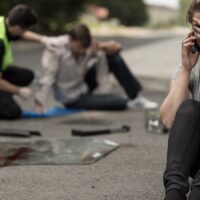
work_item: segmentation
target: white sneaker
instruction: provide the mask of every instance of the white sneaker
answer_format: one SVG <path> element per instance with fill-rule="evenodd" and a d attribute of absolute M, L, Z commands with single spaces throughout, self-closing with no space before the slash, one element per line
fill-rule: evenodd
<path fill-rule="evenodd" d="M 158 108 L 158 103 L 151 101 L 144 97 L 140 97 L 142 96 L 138 97 L 133 100 L 129 100 L 127 104 L 127 108 L 132 109 L 154 109 Z"/>

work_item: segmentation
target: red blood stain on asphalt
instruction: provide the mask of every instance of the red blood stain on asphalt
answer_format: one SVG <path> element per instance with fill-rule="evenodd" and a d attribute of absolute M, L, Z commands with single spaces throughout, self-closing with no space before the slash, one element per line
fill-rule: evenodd
<path fill-rule="evenodd" d="M 0 157 L 0 161 L 2 162 L 1 166 L 8 166 L 14 164 L 15 161 L 20 160 L 27 160 L 29 156 L 29 153 L 33 151 L 31 148 L 27 147 L 21 147 L 17 149 L 15 149 L 15 151 L 10 155 L 2 155 L 1 153 Z"/>

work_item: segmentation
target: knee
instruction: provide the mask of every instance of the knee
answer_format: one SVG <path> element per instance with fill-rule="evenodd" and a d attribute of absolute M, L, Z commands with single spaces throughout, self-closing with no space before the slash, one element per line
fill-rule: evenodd
<path fill-rule="evenodd" d="M 20 76 L 20 84 L 18 85 L 23 86 L 28 86 L 33 81 L 34 77 L 34 72 L 32 70 L 26 69 L 21 69 L 23 70 Z"/>
<path fill-rule="evenodd" d="M 112 62 L 118 63 L 122 61 L 122 58 L 119 53 L 114 53 L 116 54 L 109 55 L 108 54 L 107 59 Z"/>
<path fill-rule="evenodd" d="M 188 99 L 189 100 L 185 100 L 180 106 L 177 112 L 177 115 L 187 116 L 188 118 L 190 117 L 199 116 L 200 114 L 200 103 L 194 100 Z"/>
<path fill-rule="evenodd" d="M 97 51 L 96 55 L 98 59 L 103 59 L 101 58 L 105 59 L 106 58 L 106 54 L 105 51 L 101 50 L 100 50 L 98 51 Z"/>
<path fill-rule="evenodd" d="M 33 81 L 34 77 L 34 72 L 30 70 L 27 70 L 26 73 L 26 79 L 27 85 L 31 83 Z"/>

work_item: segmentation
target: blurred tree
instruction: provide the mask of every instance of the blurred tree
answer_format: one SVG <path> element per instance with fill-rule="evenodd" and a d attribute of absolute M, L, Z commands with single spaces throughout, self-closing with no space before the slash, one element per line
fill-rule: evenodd
<path fill-rule="evenodd" d="M 12 7 L 18 4 L 24 4 L 22 3 L 29 5 L 33 8 L 35 9 L 38 14 L 39 18 L 39 21 L 37 26 L 36 29 L 43 32 L 62 33 L 66 32 L 66 24 L 77 20 L 79 15 L 84 9 L 85 2 L 82 0 L 55 0 L 57 1 L 51 0 L 36 0 L 32 1 L 28 0 L 1 0 L 0 13 L 0 15 L 7 15 L 7 14 Z"/>
<path fill-rule="evenodd" d="M 180 0 L 180 21 L 181 25 L 186 25 L 187 24 L 186 19 L 187 9 L 188 11 L 189 6 L 191 3 L 191 1 L 185 0 Z"/>
<path fill-rule="evenodd" d="M 144 0 L 90 0 L 91 3 L 96 3 L 97 5 L 104 6 L 108 8 L 110 12 L 110 17 L 118 18 L 122 24 L 129 26 L 136 25 L 140 25 L 138 26 L 145 24 L 148 20 L 148 16 L 146 6 L 143 1 Z"/>

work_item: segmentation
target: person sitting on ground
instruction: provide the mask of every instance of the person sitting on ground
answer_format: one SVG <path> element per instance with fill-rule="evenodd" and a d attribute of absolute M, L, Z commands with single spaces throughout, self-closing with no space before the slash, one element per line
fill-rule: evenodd
<path fill-rule="evenodd" d="M 187 12 L 187 19 L 192 26 L 192 30 L 185 38 L 182 43 L 182 62 L 172 77 L 171 85 L 169 93 L 165 99 L 160 109 L 161 116 L 163 123 L 170 131 L 168 145 L 167 162 L 165 172 L 164 172 L 165 200 L 185 200 L 187 199 L 186 195 L 191 187 L 191 192 L 189 196 L 189 200 L 200 200 L 200 57 L 199 59 L 200 53 L 198 50 L 200 46 L 200 0 L 193 0 Z M 190 188 L 189 177 L 194 178 Z"/>
<path fill-rule="evenodd" d="M 34 75 L 32 71 L 27 69 L 17 67 L 12 64 L 13 59 L 11 46 L 11 42 L 20 39 L 25 31 L 27 31 L 32 25 L 36 24 L 37 20 L 36 14 L 29 6 L 25 5 L 19 5 L 12 8 L 7 17 L 0 16 L 0 119 L 18 119 L 21 115 L 21 108 L 14 99 L 12 95 L 19 95 L 23 97 L 28 98 L 31 93 L 31 91 L 27 86 L 33 81 Z"/>
<path fill-rule="evenodd" d="M 41 86 L 36 95 L 36 107 L 39 112 L 44 112 L 45 103 L 49 92 L 53 88 L 56 100 L 62 103 L 68 108 L 73 108 L 91 110 L 123 110 L 128 108 L 132 109 L 139 108 L 147 108 L 152 109 L 157 107 L 157 103 L 150 101 L 139 95 L 142 89 L 141 85 L 129 70 L 126 64 L 119 54 L 121 47 L 118 43 L 110 41 L 106 42 L 98 42 L 93 40 L 90 31 L 87 26 L 80 24 L 74 26 L 68 35 L 61 36 L 50 38 L 44 36 L 39 39 L 47 46 L 43 56 L 42 63 L 44 67 L 44 74 L 41 80 Z M 124 89 L 128 97 L 127 99 L 109 94 L 104 94 L 108 92 L 109 85 L 108 75 L 111 71 Z M 27 32 L 25 36 L 31 38 L 30 34 L 34 38 L 40 37 L 34 33 Z M 92 65 L 91 62 L 91 58 L 95 58 Z"/>

